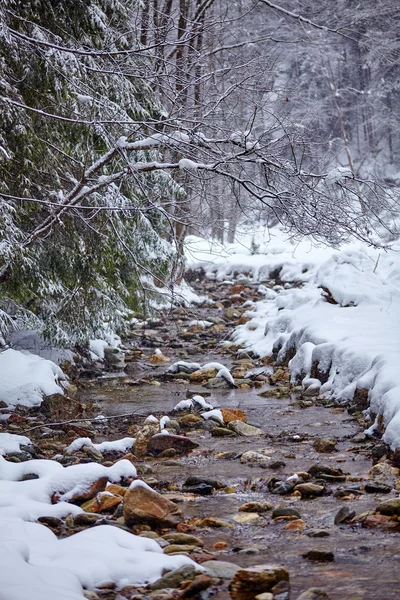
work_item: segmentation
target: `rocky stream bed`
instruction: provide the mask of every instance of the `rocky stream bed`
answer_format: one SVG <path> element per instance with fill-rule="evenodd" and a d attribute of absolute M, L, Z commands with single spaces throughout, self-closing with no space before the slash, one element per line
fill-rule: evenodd
<path fill-rule="evenodd" d="M 233 345 L 226 344 L 235 325 L 246 321 L 244 302 L 259 298 L 256 287 L 198 282 L 199 292 L 208 294 L 210 302 L 194 309 L 175 308 L 161 314 L 159 319 L 135 326 L 120 352 L 107 353 L 105 365 L 90 363 L 71 369 L 70 400 L 59 396 L 47 398 L 40 409 L 17 408 L 3 425 L 3 431 L 30 436 L 35 446 L 5 457 L 13 462 L 56 457 L 64 466 L 94 461 L 109 466 L 123 457 L 133 461 L 139 476 L 150 488 L 129 486 L 130 480 L 111 487 L 103 477 L 72 502 L 81 505 L 85 512 L 65 519 L 44 516 L 38 520 L 62 538 L 84 529 L 106 523 L 158 541 L 166 554 L 185 553 L 206 570 L 199 572 L 187 566 L 167 574 L 151 586 L 117 588 L 112 581 L 84 594 L 91 600 L 170 600 L 180 598 L 251 600 L 386 600 L 400 598 L 400 499 L 398 495 L 400 461 L 379 438 L 366 439 L 362 414 L 354 405 L 351 412 L 331 400 L 304 394 L 301 386 L 290 386 L 288 366 L 252 356 Z M 100 451 L 88 442 L 66 450 L 76 438 L 89 438 L 94 443 L 131 436 L 137 440 L 130 452 Z M 198 394 L 220 411 L 219 417 L 204 418 L 199 404 L 176 411 L 174 406 Z M 220 363 L 227 367 L 235 383 L 220 374 L 214 364 L 205 370 L 195 368 L 194 364 Z M 161 434 L 159 418 L 167 414 L 164 427 L 170 435 Z M 172 372 L 167 369 L 178 361 L 184 362 Z"/>

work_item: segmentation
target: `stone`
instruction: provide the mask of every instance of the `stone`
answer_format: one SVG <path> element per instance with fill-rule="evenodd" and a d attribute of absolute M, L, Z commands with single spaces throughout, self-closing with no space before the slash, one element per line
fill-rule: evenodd
<path fill-rule="evenodd" d="M 151 423 L 151 422 L 144 425 L 139 431 L 136 436 L 134 449 L 136 457 L 144 457 L 147 453 L 148 445 L 153 436 L 160 432 L 160 428 L 159 423 Z"/>
<path fill-rule="evenodd" d="M 194 578 L 196 571 L 194 566 L 190 565 L 186 565 L 178 569 L 169 572 L 164 575 L 158 580 L 148 587 L 152 590 L 157 590 L 173 588 L 178 588 L 183 581 L 189 580 Z"/>
<path fill-rule="evenodd" d="M 284 567 L 277 565 L 267 564 L 258 565 L 244 569 L 240 569 L 233 578 L 229 587 L 230 595 L 233 600 L 254 600 L 258 594 L 271 591 L 273 587 L 281 581 L 289 581 L 289 573 Z"/>
<path fill-rule="evenodd" d="M 233 431 L 224 427 L 215 426 L 217 427 L 213 427 L 211 431 L 211 435 L 214 437 L 223 437 L 232 436 L 236 435 Z"/>
<path fill-rule="evenodd" d="M 215 489 L 222 489 L 226 487 L 225 484 L 217 480 L 205 477 L 197 476 L 189 476 L 185 481 L 183 485 L 187 487 L 195 486 L 201 484 L 205 484 Z"/>
<path fill-rule="evenodd" d="M 212 369 L 197 370 L 190 374 L 189 377 L 189 381 L 192 382 L 203 382 L 201 381 L 212 379 L 216 377 L 217 373 L 217 369 L 214 369 L 210 368 Z"/>
<path fill-rule="evenodd" d="M 180 455 L 185 454 L 198 447 L 199 445 L 188 437 L 171 434 L 159 434 L 150 438 L 147 445 L 147 453 L 152 454 L 156 456 L 168 450 L 174 449 L 176 453 Z M 135 452 L 136 450 L 136 442 L 135 444 Z"/>
<path fill-rule="evenodd" d="M 344 481 L 346 478 L 341 469 L 337 469 L 332 467 L 328 465 L 315 464 L 310 467 L 308 472 L 312 477 L 319 478 L 334 480 L 339 481 Z"/>
<path fill-rule="evenodd" d="M 181 491 L 185 492 L 203 496 L 207 496 L 211 495 L 213 491 L 213 487 L 205 483 L 201 483 L 196 486 L 183 486 Z"/>
<path fill-rule="evenodd" d="M 254 512 L 243 512 L 232 516 L 232 518 L 236 523 L 243 524 L 253 524 L 259 521 L 260 516 L 258 513 Z"/>
<path fill-rule="evenodd" d="M 331 550 L 317 549 L 312 549 L 302 554 L 303 558 L 313 561 L 328 562 L 334 562 L 334 554 Z"/>
<path fill-rule="evenodd" d="M 221 519 L 214 517 L 205 517 L 200 519 L 196 520 L 196 525 L 199 527 L 224 528 L 225 527 L 232 527 L 234 526 L 230 523 Z"/>
<path fill-rule="evenodd" d="M 288 507 L 283 507 L 281 508 L 277 508 L 272 511 L 271 517 L 272 519 L 276 519 L 282 517 L 295 517 L 299 519 L 301 519 L 301 515 L 298 510 Z"/>
<path fill-rule="evenodd" d="M 128 527 L 139 524 L 146 524 L 156 527 L 173 527 L 183 521 L 183 515 L 181 509 L 173 502 L 154 491 L 141 486 L 132 489 L 128 489 L 123 500 L 123 515 L 125 523 Z"/>
<path fill-rule="evenodd" d="M 383 515 L 392 516 L 397 515 L 395 516 L 400 516 L 400 498 L 396 498 L 388 500 L 381 503 L 377 506 L 376 511 L 377 512 Z"/>
<path fill-rule="evenodd" d="M 212 577 L 223 579 L 232 579 L 237 572 L 242 568 L 232 562 L 213 560 L 209 560 L 202 563 L 202 567 L 206 568 L 206 572 Z"/>
<path fill-rule="evenodd" d="M 248 502 L 239 507 L 238 511 L 243 512 L 251 512 L 262 513 L 267 512 L 273 509 L 274 505 L 270 503 L 266 502 Z"/>
<path fill-rule="evenodd" d="M 272 600 L 274 599 L 274 595 L 272 593 L 268 592 L 263 592 L 265 593 L 257 594 L 259 595 L 255 596 L 255 600 Z"/>
<path fill-rule="evenodd" d="M 247 419 L 246 414 L 243 410 L 239 409 L 229 408 L 222 408 L 221 411 L 223 417 L 224 423 L 228 423 L 232 421 L 241 421 L 245 423 Z"/>
<path fill-rule="evenodd" d="M 169 542 L 176 544 L 189 545 L 203 547 L 205 543 L 201 539 L 194 535 L 177 532 L 178 533 L 170 532 L 162 537 Z"/>
<path fill-rule="evenodd" d="M 215 378 L 211 378 L 207 381 L 206 388 L 211 389 L 231 389 L 232 387 L 236 387 L 235 385 L 230 383 L 225 379 L 222 377 L 213 377 Z"/>
<path fill-rule="evenodd" d="M 63 523 L 62 519 L 56 517 L 50 516 L 44 516 L 38 518 L 37 521 L 42 524 L 49 526 L 51 528 L 55 529 L 63 525 Z"/>
<path fill-rule="evenodd" d="M 366 493 L 376 493 L 387 494 L 391 492 L 392 491 L 392 487 L 382 484 L 375 482 L 369 482 L 365 484 L 364 488 Z"/>
<path fill-rule="evenodd" d="M 327 593 L 323 590 L 318 588 L 310 588 L 310 589 L 303 592 L 298 596 L 297 600 L 330 600 L 330 598 Z"/>
<path fill-rule="evenodd" d="M 286 524 L 284 528 L 286 530 L 298 531 L 302 531 L 306 528 L 306 523 L 301 519 L 295 519 Z"/>
<path fill-rule="evenodd" d="M 229 421 L 228 427 L 232 430 L 239 435 L 246 437 L 252 437 L 263 436 L 264 432 L 258 428 L 243 422 L 239 420 Z"/>
<path fill-rule="evenodd" d="M 102 519 L 101 515 L 95 514 L 80 513 L 80 514 L 75 515 L 73 519 L 74 523 L 75 526 L 82 527 L 86 527 L 95 525 L 98 521 Z"/>
<path fill-rule="evenodd" d="M 294 486 L 294 491 L 300 492 L 302 498 L 308 498 L 312 497 L 321 496 L 325 493 L 325 489 L 323 486 L 311 483 L 302 483 Z"/>
<path fill-rule="evenodd" d="M 164 554 L 176 554 L 189 553 L 197 549 L 197 545 L 181 544 L 170 544 L 165 547 L 164 548 Z"/>
<path fill-rule="evenodd" d="M 205 574 L 201 574 L 196 576 L 192 582 L 185 588 L 180 597 L 181 598 L 198 598 L 200 593 L 205 590 L 213 584 L 213 580 L 210 576 Z"/>
<path fill-rule="evenodd" d="M 109 511 L 119 505 L 122 501 L 122 497 L 113 495 L 107 491 L 98 493 L 95 498 L 93 498 L 82 504 L 81 507 L 85 512 L 92 513 L 99 513 Z"/>
<path fill-rule="evenodd" d="M 203 420 L 200 416 L 190 413 L 183 416 L 179 419 L 179 424 L 184 428 L 188 428 L 193 427 L 197 425 L 197 423 L 202 422 Z"/>
<path fill-rule="evenodd" d="M 399 468 L 400 468 L 400 447 L 399 447 L 395 449 L 395 450 L 392 457 L 392 463 L 394 467 Z"/>
<path fill-rule="evenodd" d="M 169 363 L 171 359 L 170 359 L 161 352 L 159 350 L 148 358 L 148 362 L 155 365 Z"/>
<path fill-rule="evenodd" d="M 321 538 L 328 537 L 331 535 L 329 531 L 324 529 L 319 529 L 315 530 L 311 530 L 306 534 L 310 537 L 317 538 Z"/>
<path fill-rule="evenodd" d="M 399 471 L 386 462 L 382 462 L 377 464 L 376 464 L 369 470 L 368 475 L 376 482 L 382 483 L 385 485 L 389 485 L 395 488 L 396 486 L 398 474 Z"/>
<path fill-rule="evenodd" d="M 317 452 L 322 453 L 330 453 L 336 450 L 336 440 L 335 440 L 331 438 L 324 438 L 322 439 L 317 439 L 314 443 L 314 447 Z"/>
<path fill-rule="evenodd" d="M 86 453 L 89 458 L 96 462 L 99 462 L 103 460 L 103 456 L 102 453 L 92 446 L 86 445 L 82 447 L 82 451 Z"/>
<path fill-rule="evenodd" d="M 271 459 L 263 453 L 254 451 L 247 451 L 242 454 L 240 458 L 240 462 L 243 464 L 250 463 L 259 463 L 259 464 L 268 466 L 269 463 Z"/>
<path fill-rule="evenodd" d="M 122 497 L 124 496 L 128 488 L 115 484 L 107 484 L 106 491 L 111 493 L 115 495 L 118 495 Z"/>
<path fill-rule="evenodd" d="M 355 517 L 356 514 L 357 513 L 353 510 L 348 506 L 343 506 L 337 513 L 334 519 L 334 524 L 337 525 L 343 524 L 349 521 Z"/>
<path fill-rule="evenodd" d="M 70 503 L 78 505 L 83 504 L 84 502 L 93 498 L 99 493 L 104 491 L 108 482 L 108 477 L 104 476 L 92 482 L 86 490 L 77 492 L 68 500 Z M 55 493 L 52 498 L 52 502 L 54 503 L 58 502 L 60 498 L 63 494 L 59 493 Z"/>
<path fill-rule="evenodd" d="M 278 368 L 270 377 L 270 382 L 271 384 L 275 384 L 278 382 L 289 382 L 290 380 L 290 373 L 288 369 L 280 368 Z"/>

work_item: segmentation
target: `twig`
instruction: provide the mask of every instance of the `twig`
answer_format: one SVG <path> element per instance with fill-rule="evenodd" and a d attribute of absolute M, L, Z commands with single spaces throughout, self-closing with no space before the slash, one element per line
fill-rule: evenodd
<path fill-rule="evenodd" d="M 131 416 L 137 414 L 139 409 L 136 410 L 125 414 L 120 415 L 116 415 L 106 416 L 101 419 L 97 418 L 99 417 L 74 419 L 60 422 L 52 423 L 46 423 L 41 425 L 37 425 L 28 429 L 24 430 L 24 434 L 25 433 L 38 429 L 45 427 L 58 426 L 64 425 L 66 424 L 83 422 L 92 421 L 90 422 L 97 421 L 100 425 L 104 421 L 112 419 L 116 419 Z"/>

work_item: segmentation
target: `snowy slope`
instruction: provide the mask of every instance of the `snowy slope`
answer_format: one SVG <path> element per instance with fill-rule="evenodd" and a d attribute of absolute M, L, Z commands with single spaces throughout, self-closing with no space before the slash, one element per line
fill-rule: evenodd
<path fill-rule="evenodd" d="M 235 272 L 243 274 L 254 282 L 263 282 L 279 267 L 282 282 L 302 282 L 299 287 L 278 286 L 272 289 L 262 285 L 259 290 L 266 296 L 246 313 L 253 320 L 236 328 L 233 338 L 234 342 L 264 357 L 278 351 L 278 360 L 291 348 L 297 353 L 290 363 L 293 380 L 297 377 L 309 378 L 312 362 L 318 361 L 320 370 L 329 373 L 328 380 L 321 388 L 321 392 L 347 402 L 357 389 L 369 389 L 370 413 L 383 415 L 386 429 L 384 438 L 393 449 L 400 446 L 400 243 L 395 243 L 390 251 L 383 252 L 357 244 L 347 245 L 338 250 L 314 246 L 309 239 L 294 245 L 279 229 L 267 232 L 260 231 L 253 237 L 242 238 L 237 244 L 213 250 L 206 241 L 190 238 L 187 253 L 190 268 L 204 268 L 207 277 L 221 281 L 232 277 Z M 251 241 L 253 250 L 258 249 L 257 253 L 251 254 Z"/>

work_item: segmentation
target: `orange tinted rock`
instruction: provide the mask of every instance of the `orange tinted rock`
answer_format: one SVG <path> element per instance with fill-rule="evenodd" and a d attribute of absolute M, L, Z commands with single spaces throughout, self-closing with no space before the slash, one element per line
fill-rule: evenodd
<path fill-rule="evenodd" d="M 115 484 L 108 484 L 106 488 L 106 491 L 110 493 L 115 495 L 124 496 L 128 488 Z"/>
<path fill-rule="evenodd" d="M 289 574 L 287 570 L 279 565 L 267 564 L 263 565 L 259 565 L 245 569 L 240 569 L 234 576 L 230 585 L 230 595 L 233 600 L 254 600 L 257 595 L 261 593 L 270 591 L 273 587 L 281 581 L 289 581 Z"/>
<path fill-rule="evenodd" d="M 92 482 L 86 490 L 80 490 L 73 494 L 72 497 L 67 500 L 70 503 L 79 505 L 86 501 L 91 499 L 95 497 L 98 493 L 104 491 L 108 482 L 108 477 L 104 476 Z M 52 497 L 53 504 L 58 502 L 63 496 L 65 492 L 56 492 Z"/>
<path fill-rule="evenodd" d="M 243 284 L 236 284 L 232 286 L 231 290 L 232 294 L 240 294 L 243 290 L 244 292 L 245 287 Z"/>
<path fill-rule="evenodd" d="M 246 423 L 247 419 L 246 414 L 243 410 L 239 409 L 229 408 L 222 408 L 221 411 L 223 417 L 224 423 L 228 423 L 231 421 L 236 421 L 238 420 Z"/>
<path fill-rule="evenodd" d="M 306 523 L 301 519 L 295 519 L 287 524 L 284 528 L 285 530 L 302 531 L 306 528 Z"/>
<path fill-rule="evenodd" d="M 143 523 L 157 527 L 173 527 L 183 521 L 183 515 L 181 509 L 173 502 L 165 498 L 161 494 L 143 487 L 139 486 L 132 489 L 128 489 L 124 497 L 123 506 L 123 514 L 126 525 L 130 526 Z"/>

